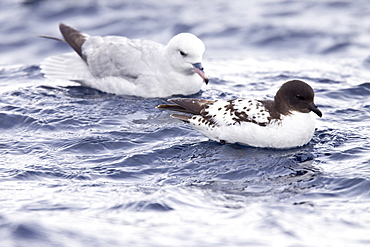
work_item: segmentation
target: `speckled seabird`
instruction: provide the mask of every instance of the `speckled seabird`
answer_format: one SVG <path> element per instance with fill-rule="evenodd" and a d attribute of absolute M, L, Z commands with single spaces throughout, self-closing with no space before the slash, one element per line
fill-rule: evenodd
<path fill-rule="evenodd" d="M 277 148 L 282 149 L 298 147 L 307 144 L 311 139 L 314 133 L 315 127 L 315 122 L 311 112 L 315 113 L 322 118 L 322 113 L 314 103 L 314 91 L 309 85 L 302 81 L 298 80 L 292 80 L 283 84 L 276 94 L 273 100 L 238 99 L 209 101 L 204 99 L 182 98 L 175 98 L 167 100 L 173 104 L 160 105 L 157 107 L 192 114 L 172 114 L 171 116 L 188 123 L 195 129 L 212 140 L 224 143 L 237 143 L 256 147 L 269 148 Z"/>
<path fill-rule="evenodd" d="M 199 92 L 203 83 L 208 83 L 208 79 L 205 75 L 201 63 L 205 48 L 204 43 L 194 35 L 189 33 L 182 33 L 173 37 L 166 46 L 152 41 L 114 36 L 90 36 L 61 23 L 60 30 L 65 40 L 51 37 L 46 37 L 67 42 L 77 52 L 53 56 L 45 59 L 41 64 L 41 70 L 47 78 L 76 81 L 85 86 L 92 87 L 108 93 L 123 95 L 131 95 L 143 97 L 167 97 L 178 94 L 189 95 Z"/>

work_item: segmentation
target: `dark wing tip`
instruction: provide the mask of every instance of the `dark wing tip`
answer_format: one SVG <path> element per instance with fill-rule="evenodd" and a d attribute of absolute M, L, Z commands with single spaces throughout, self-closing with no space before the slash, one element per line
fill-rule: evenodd
<path fill-rule="evenodd" d="M 162 105 L 158 105 L 156 108 L 164 109 L 181 112 L 189 113 L 188 110 L 187 110 L 180 106 L 175 104 L 160 104 Z M 171 114 L 171 117 L 181 120 L 185 122 L 189 123 L 189 119 L 193 116 L 181 114 Z M 170 101 L 169 99 L 168 101 Z"/>
<path fill-rule="evenodd" d="M 60 31 L 63 36 L 64 40 L 79 54 L 79 56 L 85 60 L 82 53 L 82 46 L 86 39 L 86 37 L 84 34 L 77 30 L 69 26 L 64 24 L 65 23 L 60 23 L 59 26 Z"/>
<path fill-rule="evenodd" d="M 173 118 L 181 120 L 187 123 L 191 122 L 188 120 L 191 119 L 192 116 L 188 115 L 178 114 L 171 114 L 171 118 L 172 116 Z"/>
<path fill-rule="evenodd" d="M 54 40 L 62 42 L 64 42 L 66 41 L 60 38 L 50 36 L 46 35 L 38 35 L 38 37 L 48 39 Z"/>
<path fill-rule="evenodd" d="M 177 107 L 179 106 L 172 104 L 162 104 L 157 106 L 156 107 L 156 108 L 169 109 L 170 109 L 176 106 Z"/>
<path fill-rule="evenodd" d="M 177 111 L 196 115 L 202 115 L 202 113 L 208 106 L 208 104 L 215 102 L 213 101 L 209 101 L 204 99 L 186 98 L 172 98 L 167 100 L 172 103 L 174 104 L 165 104 L 157 106 L 157 108 L 161 108 L 168 109 L 173 111 Z"/>
<path fill-rule="evenodd" d="M 176 104 L 177 104 L 177 103 L 187 99 L 188 98 L 171 98 L 166 101 Z"/>

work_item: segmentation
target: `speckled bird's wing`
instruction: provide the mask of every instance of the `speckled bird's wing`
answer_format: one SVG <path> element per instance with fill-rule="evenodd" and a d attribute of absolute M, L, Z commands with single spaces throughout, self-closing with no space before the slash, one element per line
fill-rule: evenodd
<path fill-rule="evenodd" d="M 266 126 L 270 121 L 271 117 L 269 111 L 265 106 L 263 102 L 256 100 L 237 99 L 229 100 L 228 101 L 218 100 L 209 105 L 209 107 L 204 109 L 204 113 L 201 115 L 205 118 L 208 118 L 208 121 L 211 121 L 218 125 L 233 125 L 238 124 L 244 122 L 250 122 L 255 123 L 262 126 Z"/>

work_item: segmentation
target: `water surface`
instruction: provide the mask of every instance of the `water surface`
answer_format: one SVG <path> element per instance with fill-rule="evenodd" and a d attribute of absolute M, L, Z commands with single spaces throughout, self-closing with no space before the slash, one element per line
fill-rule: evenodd
<path fill-rule="evenodd" d="M 363 246 L 369 245 L 370 213 L 370 148 L 369 137 L 370 105 L 369 59 L 370 51 L 370 3 L 366 1 L 231 1 L 108 1 L 17 1 L 5 0 L 0 3 L 0 94 L 0 236 L 1 246 Z M 203 64 L 211 80 L 195 97 L 229 99 L 237 97 L 271 98 L 285 80 L 303 79 L 316 90 L 316 103 L 323 113 L 323 118 L 317 120 L 317 129 L 311 142 L 304 147 L 286 150 L 261 149 L 237 145 L 223 145 L 210 141 L 183 123 L 169 117 L 169 112 L 153 108 L 167 99 L 146 99 L 108 94 L 64 82 L 52 82 L 43 78 L 38 65 L 45 57 L 71 51 L 65 44 L 39 38 L 37 34 L 59 36 L 58 25 L 61 21 L 93 35 L 122 35 L 134 38 L 144 38 L 166 43 L 177 32 L 191 32 L 202 38 L 207 48 Z"/>

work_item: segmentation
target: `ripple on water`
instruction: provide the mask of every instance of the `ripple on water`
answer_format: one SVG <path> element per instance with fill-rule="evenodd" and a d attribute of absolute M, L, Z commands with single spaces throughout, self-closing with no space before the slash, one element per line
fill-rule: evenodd
<path fill-rule="evenodd" d="M 195 32 L 205 41 L 207 48 L 204 65 L 212 80 L 200 93 L 188 97 L 229 99 L 234 97 L 272 98 L 281 83 L 294 78 L 306 81 L 315 89 L 315 100 L 325 116 L 317 121 L 317 128 L 313 140 L 304 147 L 287 150 L 260 149 L 235 145 L 223 145 L 210 141 L 186 125 L 169 117 L 170 113 L 153 108 L 166 99 L 145 99 L 107 94 L 87 87 L 53 84 L 43 79 L 38 66 L 0 66 L 1 97 L 0 102 L 0 163 L 1 197 L 0 233 L 4 246 L 84 246 L 88 243 L 96 246 L 155 245 L 187 246 L 246 245 L 273 245 L 284 239 L 287 245 L 347 245 L 368 243 L 369 161 L 368 129 L 370 84 L 361 63 L 368 50 L 367 19 L 369 15 L 365 2 L 327 1 L 229 2 L 221 1 L 184 4 L 148 0 L 143 2 L 101 1 L 98 5 L 90 1 L 65 1 L 59 3 L 47 1 L 27 1 L 28 5 L 15 5 L 5 0 L 0 12 L 9 23 L 1 31 L 5 38 L 0 49 L 3 61 L 40 61 L 46 56 L 71 51 L 65 44 L 30 38 L 36 34 L 58 35 L 57 25 L 62 17 L 73 26 L 92 34 L 113 34 L 145 37 L 165 43 L 177 31 Z M 337 21 L 329 16 L 340 16 L 340 30 Z"/>

